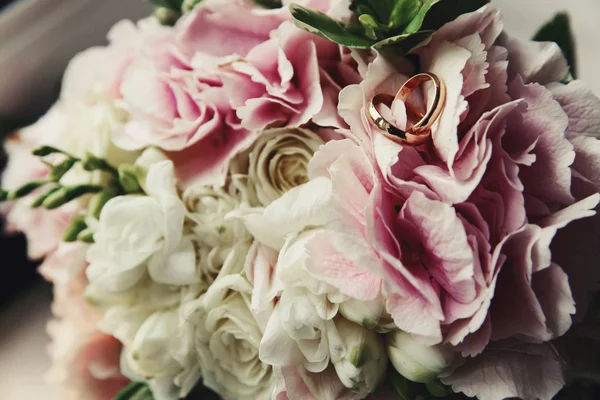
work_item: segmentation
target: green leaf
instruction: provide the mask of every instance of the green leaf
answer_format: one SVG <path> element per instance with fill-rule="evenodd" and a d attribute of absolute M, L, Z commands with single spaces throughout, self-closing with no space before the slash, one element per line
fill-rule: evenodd
<path fill-rule="evenodd" d="M 351 4 L 350 9 L 356 12 L 359 16 L 363 14 L 368 14 L 372 16 L 382 23 L 387 25 L 390 20 L 390 17 L 394 8 L 396 4 L 399 0 L 354 0 Z"/>
<path fill-rule="evenodd" d="M 405 378 L 399 374 L 395 371 L 388 372 L 388 381 L 389 387 L 393 394 L 397 396 L 401 400 L 415 400 L 416 397 L 419 391 L 418 388 L 419 385 Z"/>
<path fill-rule="evenodd" d="M 282 1 L 280 0 L 254 0 L 255 3 L 261 6 L 266 8 L 273 9 L 282 8 L 283 6 Z"/>
<path fill-rule="evenodd" d="M 115 398 L 114 400 L 153 400 L 153 396 L 151 391 L 147 384 L 137 382 L 133 382 L 122 390 Z"/>
<path fill-rule="evenodd" d="M 392 28 L 402 28 L 415 18 L 420 10 L 422 9 L 423 4 L 423 0 L 398 0 L 394 8 L 391 13 L 389 25 L 390 24 Z"/>
<path fill-rule="evenodd" d="M 0 189 L 0 202 L 7 200 L 8 196 L 8 192 L 2 189 Z"/>
<path fill-rule="evenodd" d="M 209 389 L 203 386 L 202 381 L 196 385 L 192 391 L 186 398 L 186 400 L 220 400 L 220 397 L 215 393 Z"/>
<path fill-rule="evenodd" d="M 369 39 L 378 40 L 378 32 L 387 32 L 387 27 L 378 23 L 370 14 L 364 14 L 359 17 L 359 21 L 365 30 L 365 34 Z"/>
<path fill-rule="evenodd" d="M 450 388 L 437 379 L 424 384 L 429 393 L 436 398 L 443 398 L 451 394 L 452 392 Z"/>
<path fill-rule="evenodd" d="M 360 24 L 347 25 L 332 19 L 325 14 L 318 11 L 305 8 L 296 4 L 291 4 L 289 8 L 297 26 L 309 32 L 347 47 L 364 48 L 370 48 L 376 41 L 365 37 L 365 33 L 364 29 Z"/>
<path fill-rule="evenodd" d="M 421 43 L 430 37 L 433 31 L 422 31 L 411 34 L 405 34 L 392 37 L 378 42 L 373 46 L 375 49 L 394 53 L 400 55 L 408 54 Z"/>
<path fill-rule="evenodd" d="M 532 40 L 541 42 L 544 41 L 555 42 L 561 49 L 570 66 L 572 76 L 576 78 L 577 74 L 576 49 L 575 42 L 571 27 L 569 16 L 565 13 L 559 13 L 554 16 L 554 18 L 542 26 L 534 36 Z"/>
<path fill-rule="evenodd" d="M 490 0 L 438 0 L 431 3 L 433 3 L 426 14 L 420 29 L 425 30 L 437 30 L 447 23 L 453 21 L 461 15 L 464 14 L 476 11 L 490 2 Z"/>
<path fill-rule="evenodd" d="M 427 13 L 428 13 L 433 5 L 441 0 L 426 0 L 425 2 L 418 11 L 405 29 L 403 33 L 407 33 L 406 34 L 418 32 L 420 30 Z"/>
<path fill-rule="evenodd" d="M 333 20 L 325 14 L 321 12 L 305 8 L 296 4 L 291 4 L 289 7 L 291 13 L 295 20 L 297 26 L 314 34 L 325 38 L 344 46 L 354 48 L 370 48 L 376 41 L 367 38 L 360 35 L 356 34 L 356 28 L 351 28 L 340 22 Z"/>

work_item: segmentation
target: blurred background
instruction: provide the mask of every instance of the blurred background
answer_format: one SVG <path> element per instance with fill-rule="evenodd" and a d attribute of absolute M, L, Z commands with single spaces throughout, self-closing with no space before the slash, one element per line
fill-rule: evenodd
<path fill-rule="evenodd" d="M 105 36 L 111 25 L 122 19 L 138 19 L 150 13 L 150 5 L 144 0 L 0 0 L 0 136 L 4 136 L 18 127 L 36 120 L 52 103 L 58 90 L 62 73 L 69 59 L 78 52 L 90 46 L 105 43 Z M 45 331 L 46 322 L 50 315 L 51 288 L 36 275 L 37 263 L 26 260 L 26 246 L 23 237 L 0 234 L 0 267 L 5 274 L 0 281 L 0 395 L 2 399 L 17 400 L 61 400 L 58 391 L 44 383 L 42 376 L 50 364 L 46 351 L 49 339 Z M 600 77 L 597 72 L 600 61 L 598 23 L 600 12 L 600 0 L 491 0 L 504 12 L 505 28 L 514 36 L 529 39 L 541 25 L 559 11 L 568 11 L 577 42 L 579 77 L 588 82 L 596 94 L 600 94 Z M 5 160 L 0 154 L 0 169 Z"/>

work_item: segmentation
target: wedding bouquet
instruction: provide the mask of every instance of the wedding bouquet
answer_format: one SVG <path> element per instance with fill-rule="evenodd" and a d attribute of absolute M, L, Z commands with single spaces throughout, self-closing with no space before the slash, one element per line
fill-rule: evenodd
<path fill-rule="evenodd" d="M 573 47 L 563 15 L 542 28 L 535 41 L 519 41 L 503 31 L 501 13 L 485 0 L 258 0 L 156 0 L 155 15 L 139 22 L 121 21 L 108 33 L 109 45 L 88 49 L 74 58 L 65 73 L 59 100 L 42 119 L 7 139 L 9 159 L 0 194 L 9 229 L 27 234 L 30 258 L 45 258 L 39 272 L 54 284 L 50 378 L 64 386 L 66 399 L 255 399 L 298 400 L 476 398 L 480 400 L 586 398 L 598 377 L 600 222 L 595 213 L 600 197 L 600 101 L 574 74 Z"/>

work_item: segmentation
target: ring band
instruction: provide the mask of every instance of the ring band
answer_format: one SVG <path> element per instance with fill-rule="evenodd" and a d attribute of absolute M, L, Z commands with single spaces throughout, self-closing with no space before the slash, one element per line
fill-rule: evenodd
<path fill-rule="evenodd" d="M 420 73 L 407 80 L 398 92 L 395 97 L 387 94 L 381 94 L 374 96 L 367 105 L 367 114 L 370 120 L 385 136 L 394 141 L 404 145 L 417 146 L 426 142 L 431 134 L 431 126 L 435 123 L 442 113 L 445 102 L 446 93 L 444 85 L 436 75 L 431 73 Z M 406 104 L 407 113 L 421 119 L 411 127 L 405 131 L 398 128 L 384 118 L 377 109 L 377 105 L 384 103 L 391 107 L 392 102 L 398 100 Z M 424 115 L 413 108 L 413 106 L 406 102 L 414 90 L 426 81 L 430 81 L 434 84 L 435 96 L 431 106 Z"/>

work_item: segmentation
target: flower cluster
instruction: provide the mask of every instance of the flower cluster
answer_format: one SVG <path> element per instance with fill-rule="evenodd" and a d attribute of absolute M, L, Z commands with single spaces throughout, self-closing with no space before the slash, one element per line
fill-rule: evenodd
<path fill-rule="evenodd" d="M 205 0 L 194 5 L 172 26 L 161 26 L 154 18 L 117 24 L 109 34 L 109 45 L 81 52 L 69 65 L 59 101 L 45 117 L 8 140 L 9 163 L 3 178 L 9 228 L 27 233 L 31 258 L 47 257 L 40 272 L 55 284 L 55 319 L 48 327 L 55 339 L 53 376 L 66 385 L 72 398 L 109 399 L 130 381 L 147 383 L 156 400 L 185 398 L 200 384 L 226 399 L 335 400 L 404 395 L 407 387 L 440 397 L 453 392 L 484 400 L 550 400 L 565 384 L 565 358 L 552 344 L 584 316 L 589 297 L 599 280 L 593 242 L 600 223 L 593 217 L 600 198 L 600 102 L 580 80 L 569 81 L 569 66 L 556 43 L 518 41 L 504 32 L 500 12 L 488 5 L 457 16 L 414 44 L 410 56 L 369 49 L 347 48 L 296 26 L 287 4 L 267 10 L 243 0 Z M 445 84 L 445 103 L 428 142 L 415 148 L 388 139 L 368 118 L 366 108 L 375 94 L 394 94 L 417 72 L 433 73 Z M 304 0 L 301 5 L 320 10 L 319 17 L 350 21 L 350 11 L 342 0 Z M 407 105 L 398 99 L 379 111 L 402 130 L 412 123 Z M 434 95 L 433 88 L 424 87 L 410 99 L 426 107 Z"/>

